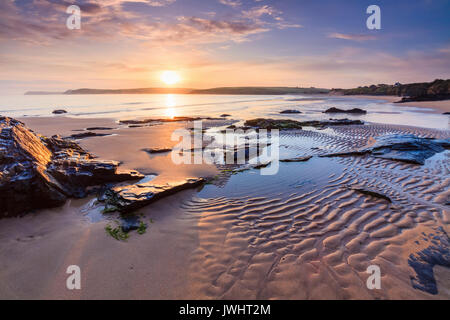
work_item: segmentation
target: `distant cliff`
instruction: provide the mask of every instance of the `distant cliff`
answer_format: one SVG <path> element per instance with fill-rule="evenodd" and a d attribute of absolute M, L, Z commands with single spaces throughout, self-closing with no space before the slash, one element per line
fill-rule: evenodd
<path fill-rule="evenodd" d="M 200 89 L 174 88 L 146 88 L 124 89 L 93 89 L 85 88 L 72 90 L 68 90 L 64 92 L 56 93 L 58 92 L 35 92 L 31 91 L 24 94 L 29 95 L 56 94 L 76 95 L 95 94 L 196 94 L 239 95 L 273 95 L 296 94 L 313 94 L 328 93 L 329 89 L 309 88 L 287 87 L 218 87 L 220 88 Z"/>
<path fill-rule="evenodd" d="M 296 94 L 313 94 L 328 93 L 330 89 L 323 89 L 311 87 L 311 88 L 285 87 L 221 87 L 217 88 L 205 89 L 200 89 L 192 90 L 190 94 L 218 94 L 241 95 L 273 95 Z"/>
<path fill-rule="evenodd" d="M 177 94 L 185 94 L 190 93 L 193 89 L 179 88 L 146 88 L 124 89 L 97 89 L 81 88 L 83 89 L 69 90 L 65 91 L 64 94 L 72 94 L 70 95 L 79 94 L 166 94 L 170 93 Z"/>
<path fill-rule="evenodd" d="M 428 101 L 445 100 L 450 99 L 450 79 L 444 80 L 438 79 L 432 82 L 419 83 L 403 84 L 397 83 L 393 85 L 381 84 L 361 87 L 350 89 L 333 89 L 329 92 L 333 94 L 354 95 L 385 95 L 398 96 L 403 98 L 398 102 L 421 101 Z"/>

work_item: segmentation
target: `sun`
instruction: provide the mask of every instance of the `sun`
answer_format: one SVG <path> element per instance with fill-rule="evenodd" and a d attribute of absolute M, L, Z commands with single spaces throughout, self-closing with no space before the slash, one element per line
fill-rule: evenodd
<path fill-rule="evenodd" d="M 175 71 L 164 71 L 161 76 L 161 80 L 167 85 L 173 85 L 179 82 L 180 82 L 181 78 L 179 74 Z"/>

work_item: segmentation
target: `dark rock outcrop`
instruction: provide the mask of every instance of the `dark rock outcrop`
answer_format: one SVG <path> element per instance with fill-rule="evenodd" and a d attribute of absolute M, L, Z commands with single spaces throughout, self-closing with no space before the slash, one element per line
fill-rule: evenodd
<path fill-rule="evenodd" d="M 450 115 L 450 112 L 445 112 L 442 114 L 446 115 Z"/>
<path fill-rule="evenodd" d="M 299 121 L 291 120 L 276 120 L 272 119 L 256 118 L 258 119 L 247 120 L 244 124 L 244 126 L 249 127 L 260 129 L 268 129 L 266 130 L 275 129 L 283 130 L 286 129 L 302 129 L 302 125 Z"/>
<path fill-rule="evenodd" d="M 315 120 L 311 121 L 305 121 L 285 120 L 283 119 L 281 120 L 258 118 L 257 119 L 247 120 L 244 124 L 245 128 L 264 129 L 272 129 L 287 130 L 296 129 L 301 130 L 303 126 L 312 127 L 325 127 L 329 126 L 352 125 L 359 125 L 364 124 L 361 120 L 338 119 L 333 119 L 322 121 Z"/>
<path fill-rule="evenodd" d="M 224 118 L 232 116 L 229 114 L 223 114 L 219 116 L 223 118 Z"/>
<path fill-rule="evenodd" d="M 421 240 L 430 245 L 424 249 L 409 256 L 408 263 L 414 270 L 416 274 L 410 277 L 413 288 L 433 294 L 433 295 L 438 294 L 438 290 L 433 270 L 434 266 L 438 265 L 450 268 L 450 238 L 442 227 L 438 227 L 434 232 L 427 234 L 423 233 L 423 237 Z"/>
<path fill-rule="evenodd" d="M 363 125 L 364 123 L 363 121 L 357 120 L 351 120 L 344 118 L 346 119 L 332 119 L 321 121 L 314 120 L 312 121 L 307 121 L 301 122 L 303 126 L 308 126 L 321 128 L 325 127 L 334 126 L 357 125 Z"/>
<path fill-rule="evenodd" d="M 178 181 L 169 183 L 161 184 L 154 183 L 150 181 L 149 182 L 139 183 L 123 186 L 119 186 L 112 188 L 106 192 L 106 204 L 115 208 L 122 213 L 129 213 L 146 206 L 151 203 L 164 197 L 186 189 L 197 187 L 206 181 L 202 178 L 189 178 Z"/>
<path fill-rule="evenodd" d="M 348 156 L 357 156 L 367 154 L 380 158 L 405 162 L 423 165 L 427 159 L 438 153 L 445 151 L 446 149 L 450 149 L 450 140 L 441 140 L 426 138 L 422 138 L 412 135 L 407 134 L 403 135 L 399 134 L 400 135 L 393 134 L 395 135 L 385 135 L 376 138 L 376 142 L 372 146 L 349 152 L 321 155 L 321 157 Z"/>
<path fill-rule="evenodd" d="M 150 154 L 156 154 L 163 153 L 167 153 L 172 151 L 172 148 L 146 148 L 141 150 Z"/>
<path fill-rule="evenodd" d="M 66 114 L 67 112 L 67 111 L 62 109 L 59 109 L 55 110 L 51 113 L 56 114 Z"/>
<path fill-rule="evenodd" d="M 323 113 L 338 113 L 355 114 L 366 114 L 367 112 L 367 111 L 357 108 L 350 109 L 348 110 L 344 110 L 333 107 L 328 109 Z"/>
<path fill-rule="evenodd" d="M 22 122 L 6 117 L 0 117 L 0 217 L 12 216 L 22 214 L 34 209 L 54 207 L 64 204 L 68 197 L 84 197 L 87 193 L 87 187 L 107 183 L 125 181 L 144 177 L 135 171 L 118 171 L 119 162 L 94 160 L 92 156 L 73 141 L 65 140 L 58 136 L 49 138 L 36 134 L 25 126 Z"/>
<path fill-rule="evenodd" d="M 280 112 L 280 114 L 299 114 L 303 112 L 297 110 L 293 110 L 289 109 L 290 110 L 285 110 Z"/>
<path fill-rule="evenodd" d="M 376 139 L 376 143 L 371 147 L 367 149 L 373 156 L 386 159 L 396 160 L 424 165 L 425 160 L 433 156 L 434 154 L 442 152 L 446 149 L 450 149 L 450 140 L 441 140 L 422 138 L 412 135 L 385 135 L 387 136 L 382 136 Z"/>
<path fill-rule="evenodd" d="M 74 134 L 73 134 L 66 138 L 73 139 L 82 139 L 92 137 L 99 137 L 111 135 L 112 134 L 107 134 L 91 132 L 92 131 L 88 131 L 80 133 Z"/>
<path fill-rule="evenodd" d="M 311 156 L 303 156 L 305 157 L 300 157 L 288 159 L 284 159 L 280 160 L 280 162 L 284 162 L 288 163 L 293 162 L 304 162 L 308 161 L 313 157 Z"/>

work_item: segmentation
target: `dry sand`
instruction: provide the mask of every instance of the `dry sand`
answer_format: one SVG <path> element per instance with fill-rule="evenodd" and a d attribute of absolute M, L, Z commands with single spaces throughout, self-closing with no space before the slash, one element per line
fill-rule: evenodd
<path fill-rule="evenodd" d="M 369 157 L 315 158 L 307 162 L 284 164 L 285 176 L 274 176 L 272 180 L 263 180 L 254 169 L 234 176 L 223 172 L 220 179 L 238 194 L 228 196 L 226 190 L 215 186 L 205 186 L 206 196 L 196 190 L 185 191 L 157 202 L 140 211 L 151 226 L 143 236 L 134 233 L 127 242 L 115 241 L 103 229 L 109 221 L 91 222 L 84 213 L 98 210 L 92 199 L 69 201 L 64 208 L 45 210 L 19 218 L 3 219 L 0 224 L 0 298 L 144 299 L 184 298 L 232 299 L 450 299 L 448 269 L 438 265 L 434 268 L 439 294 L 434 295 L 413 288 L 410 278 L 417 275 L 408 263 L 410 257 L 429 247 L 436 236 L 440 239 L 450 232 L 449 186 L 450 162 L 447 153 L 429 160 L 422 166 Z M 113 136 L 83 139 L 81 144 L 99 157 L 124 161 L 124 166 L 160 174 L 159 179 L 185 175 L 215 175 L 217 169 L 211 166 L 181 167 L 173 165 L 166 154 L 151 158 L 139 149 L 167 146 L 169 134 L 179 123 L 152 127 L 116 129 Z M 282 133 L 287 148 L 301 156 L 351 150 L 365 145 L 370 138 L 387 133 L 410 133 L 439 138 L 450 138 L 450 131 L 387 125 L 367 125 L 337 128 L 323 131 L 291 131 Z M 100 125 L 97 120 L 80 120 L 76 123 L 67 118 L 29 119 L 24 120 L 30 127 L 47 135 Z M 66 269 L 70 265 L 80 265 L 82 272 L 82 291 L 68 291 L 65 287 Z M 367 267 L 374 264 L 380 266 L 382 274 L 382 290 L 367 290 Z M 361 186 L 389 196 L 393 203 L 350 190 L 351 186 Z M 102 120 L 101 125 L 115 125 L 112 120 Z M 243 183 L 252 187 L 239 193 Z"/>

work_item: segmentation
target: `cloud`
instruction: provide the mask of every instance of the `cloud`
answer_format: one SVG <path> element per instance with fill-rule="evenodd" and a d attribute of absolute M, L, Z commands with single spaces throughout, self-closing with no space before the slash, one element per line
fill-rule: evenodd
<path fill-rule="evenodd" d="M 339 39 L 355 41 L 362 41 L 375 40 L 378 38 L 377 37 L 373 35 L 357 34 L 350 34 L 336 33 L 332 33 L 328 35 L 328 38 L 332 38 Z"/>
<path fill-rule="evenodd" d="M 221 4 L 235 8 L 240 6 L 242 5 L 241 1 L 237 0 L 219 0 L 219 1 Z"/>
<path fill-rule="evenodd" d="M 250 10 L 244 11 L 242 13 L 245 18 L 252 19 L 257 19 L 265 15 L 272 16 L 276 16 L 282 13 L 283 12 L 279 11 L 273 7 L 268 5 L 263 5 L 263 6 L 251 8 Z"/>
<path fill-rule="evenodd" d="M 242 18 L 254 21 L 254 22 L 264 26 L 269 29 L 274 28 L 280 29 L 293 28 L 301 28 L 302 25 L 294 23 L 285 22 L 282 16 L 283 12 L 277 9 L 272 6 L 266 5 L 254 7 L 248 10 L 243 10 L 241 14 Z M 270 19 L 263 19 L 267 17 Z"/>
<path fill-rule="evenodd" d="M 172 4 L 176 2 L 176 0 L 97 0 L 105 6 L 109 6 L 113 5 L 114 6 L 121 5 L 127 2 L 137 3 L 141 3 L 146 4 L 153 7 L 164 7 Z"/>
<path fill-rule="evenodd" d="M 175 2 L 177 0 L 151 0 L 147 1 L 142 1 L 145 2 L 150 6 L 157 7 L 163 7 L 171 4 Z"/>
<path fill-rule="evenodd" d="M 0 2 L 0 41 L 18 41 L 43 45 L 66 39 L 94 39 L 104 41 L 114 41 L 122 38 L 138 40 L 157 41 L 161 44 L 179 44 L 212 43 L 233 41 L 237 42 L 248 41 L 250 35 L 269 31 L 273 26 L 256 19 L 242 16 L 238 13 L 223 19 L 217 19 L 212 15 L 208 15 L 204 18 L 196 17 L 171 17 L 160 19 L 152 15 L 152 12 L 128 11 L 122 5 L 126 2 L 135 2 L 144 3 L 150 6 L 163 6 L 171 4 L 176 0 L 144 0 L 130 1 L 126 0 L 82 1 L 78 3 L 82 13 L 80 30 L 67 30 L 65 22 L 68 16 L 65 10 L 72 3 L 64 0 L 34 0 L 25 6 L 20 6 L 12 1 Z M 254 14 L 256 18 L 265 13 Z M 269 13 L 269 9 L 263 9 Z M 35 12 L 31 16 L 30 12 Z"/>

